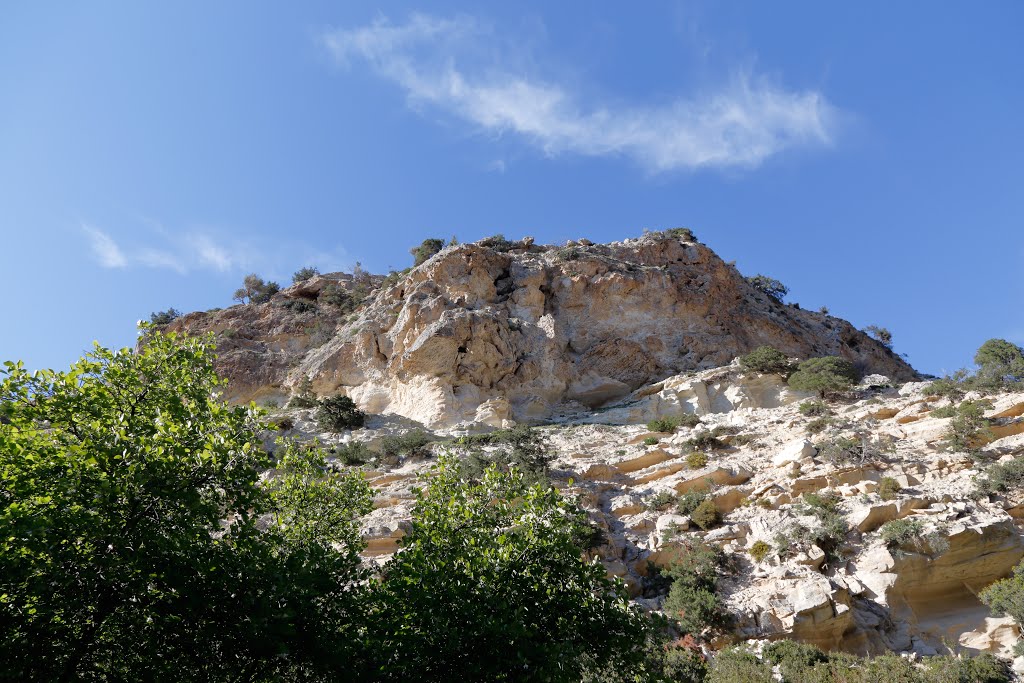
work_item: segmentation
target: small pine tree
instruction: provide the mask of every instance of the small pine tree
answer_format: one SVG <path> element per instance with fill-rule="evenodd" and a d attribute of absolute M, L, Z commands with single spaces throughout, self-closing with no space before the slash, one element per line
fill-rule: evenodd
<path fill-rule="evenodd" d="M 796 372 L 789 377 L 788 384 L 794 389 L 801 391 L 813 391 L 818 393 L 821 398 L 847 390 L 858 380 L 859 375 L 853 364 L 849 361 L 840 357 L 831 356 L 827 357 L 812 358 L 801 362 Z"/>
<path fill-rule="evenodd" d="M 306 281 L 319 274 L 317 267 L 303 267 L 294 273 L 292 277 L 293 283 L 298 283 Z"/>
<path fill-rule="evenodd" d="M 771 278 L 762 274 L 759 274 L 754 276 L 745 278 L 748 284 L 777 301 L 781 302 L 783 298 L 787 295 L 789 291 L 787 287 L 777 279 Z"/>
<path fill-rule="evenodd" d="M 410 249 L 410 253 L 414 258 L 414 266 L 418 266 L 425 262 L 444 248 L 445 244 L 443 240 L 436 238 L 427 238 L 419 245 Z"/>

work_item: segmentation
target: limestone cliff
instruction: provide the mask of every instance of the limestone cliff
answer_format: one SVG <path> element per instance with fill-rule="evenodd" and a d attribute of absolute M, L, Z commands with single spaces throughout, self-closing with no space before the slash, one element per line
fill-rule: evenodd
<path fill-rule="evenodd" d="M 479 422 L 497 426 L 508 420 L 538 422 L 582 407 L 595 408 L 626 397 L 640 387 L 684 371 L 718 367 L 763 344 L 797 357 L 842 355 L 866 371 L 903 381 L 915 377 L 914 370 L 885 347 L 841 319 L 783 304 L 757 290 L 734 268 L 701 243 L 671 234 L 658 233 L 606 245 L 578 244 L 560 248 L 494 239 L 447 248 L 397 281 L 382 283 L 379 278 L 363 283 L 377 288 L 356 313 L 344 319 L 319 296 L 325 281 L 351 288 L 359 284 L 350 277 L 330 276 L 286 290 L 269 303 L 187 316 L 175 326 L 190 332 L 230 331 L 228 343 L 222 350 L 220 370 L 229 378 L 232 398 L 243 400 L 271 397 L 281 400 L 305 377 L 319 395 L 346 393 L 368 412 L 402 415 L 434 428 Z M 306 313 L 288 302 L 309 302 Z"/>

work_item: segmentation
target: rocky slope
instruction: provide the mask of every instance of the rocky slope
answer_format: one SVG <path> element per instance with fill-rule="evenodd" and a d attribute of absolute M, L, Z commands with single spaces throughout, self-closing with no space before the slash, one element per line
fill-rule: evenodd
<path fill-rule="evenodd" d="M 952 650 L 1008 654 L 1019 635 L 1011 620 L 993 618 L 976 594 L 1024 558 L 1024 500 L 975 495 L 979 466 L 965 453 L 949 453 L 941 443 L 949 422 L 947 401 L 925 396 L 915 371 L 889 350 L 839 318 L 780 303 L 751 286 L 733 267 L 684 233 L 659 233 L 608 245 L 573 244 L 558 248 L 496 239 L 448 248 L 399 277 L 329 274 L 293 286 L 266 303 L 184 316 L 169 327 L 191 333 L 213 332 L 220 341 L 219 370 L 229 378 L 230 398 L 282 405 L 302 386 L 321 396 L 345 393 L 370 415 L 365 428 L 345 434 L 322 433 L 309 409 L 277 409 L 273 416 L 289 436 L 337 445 L 356 439 L 378 449 L 382 437 L 427 428 L 435 444 L 414 457 L 380 458 L 363 467 L 378 495 L 364 526 L 367 561 L 381 561 L 397 550 L 411 511 L 414 485 L 453 437 L 526 422 L 540 426 L 553 456 L 552 481 L 586 508 L 605 539 L 593 552 L 644 607 L 658 610 L 664 597 L 653 574 L 696 538 L 723 547 L 731 568 L 719 588 L 734 627 L 720 642 L 791 638 L 862 655 L 892 651 L 923 655 Z M 734 359 L 764 344 L 796 357 L 842 355 L 873 376 L 847 398 L 830 403 L 825 416 L 809 417 L 798 406 L 810 396 L 792 391 L 779 376 L 743 373 Z M 991 460 L 1017 458 L 1024 450 L 1024 393 L 1003 393 L 986 412 L 994 426 L 984 454 Z M 703 528 L 674 499 L 698 496 L 711 500 L 720 520 Z M 669 433 L 649 433 L 648 420 L 699 416 L 701 423 Z M 825 513 L 848 529 L 826 543 L 812 534 Z M 904 519 L 904 539 L 883 539 L 885 524 Z"/>
<path fill-rule="evenodd" d="M 799 403 L 809 397 L 790 391 L 778 376 L 745 375 L 735 366 L 676 376 L 638 391 L 631 399 L 596 412 L 583 410 L 542 427 L 553 455 L 552 480 L 568 495 L 576 497 L 604 531 L 606 541 L 594 551 L 641 605 L 657 610 L 662 602 L 651 568 L 668 564 L 679 549 L 699 538 L 724 548 L 732 568 L 721 585 L 722 597 L 735 620 L 731 634 L 715 645 L 744 640 L 795 638 L 828 649 L 871 655 L 891 651 L 922 655 L 951 651 L 1009 653 L 1020 634 L 1010 618 L 993 618 L 976 594 L 993 581 L 1006 576 L 1024 556 L 1024 538 L 1018 521 L 1024 517 L 1024 501 L 974 496 L 979 467 L 967 455 L 945 452 L 941 443 L 950 419 L 932 414 L 949 402 L 922 394 L 923 383 L 861 389 L 852 399 L 831 403 L 826 429 L 811 436 L 814 418 L 800 414 Z M 413 503 L 412 488 L 432 463 L 422 456 L 364 468 L 377 493 L 376 510 L 365 520 L 366 558 L 381 561 L 397 550 Z M 984 447 L 989 459 L 1008 459 L 1024 453 L 1024 393 L 998 395 L 987 415 L 993 419 L 995 439 Z M 808 500 L 826 493 L 837 495 L 837 510 L 849 529 L 831 555 L 816 545 L 793 540 L 796 525 L 816 525 Z M 357 439 L 373 445 L 382 436 L 404 433 L 410 425 L 398 417 L 374 416 L 363 430 L 341 435 L 318 432 L 309 410 L 290 410 L 291 435 L 336 443 Z M 673 497 L 704 490 L 722 518 L 705 531 L 676 509 Z M 702 424 L 670 433 L 650 433 L 644 425 L 646 419 L 700 415 Z M 694 437 L 718 429 L 722 447 L 706 449 L 707 463 L 696 467 L 689 458 Z M 892 520 L 912 520 L 917 531 L 901 544 L 886 543 L 880 530 Z M 863 448 L 852 458 L 829 453 L 828 443 L 853 437 Z M 759 542 L 770 546 L 763 558 L 755 557 Z"/>
<path fill-rule="evenodd" d="M 905 381 L 915 377 L 914 371 L 891 351 L 841 319 L 781 303 L 752 287 L 737 270 L 687 234 L 658 233 L 607 245 L 575 244 L 560 248 L 494 239 L 448 248 L 400 278 L 387 281 L 334 274 L 288 288 L 269 303 L 187 315 L 171 327 L 193 333 L 212 331 L 223 337 L 219 370 L 228 378 L 231 398 L 283 401 L 307 377 L 318 395 L 349 394 L 366 412 L 397 414 L 431 427 L 480 424 L 499 426 L 509 421 L 541 422 L 566 411 L 599 407 L 620 400 L 641 387 L 684 371 L 717 367 L 761 345 L 770 345 L 794 357 L 842 355 L 866 371 Z M 373 291 L 362 306 L 347 318 L 321 299 L 326 284 L 350 291 L 359 287 Z"/>

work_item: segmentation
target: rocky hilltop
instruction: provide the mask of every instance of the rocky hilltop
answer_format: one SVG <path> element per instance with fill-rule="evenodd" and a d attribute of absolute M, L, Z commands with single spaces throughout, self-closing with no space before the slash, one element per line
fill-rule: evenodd
<path fill-rule="evenodd" d="M 171 326 L 194 334 L 212 331 L 221 338 L 220 372 L 228 378 L 231 399 L 282 401 L 307 378 L 318 395 L 346 394 L 368 413 L 401 415 L 433 428 L 546 421 L 557 415 L 606 406 L 653 382 L 687 371 L 719 367 L 759 346 L 769 345 L 795 358 L 835 355 L 851 360 L 863 371 L 901 380 L 914 379 L 916 372 L 889 349 L 839 318 L 785 304 L 755 288 L 737 270 L 684 231 L 671 231 L 608 244 L 572 243 L 564 247 L 536 245 L 528 238 L 516 243 L 499 238 L 448 247 L 411 271 L 385 279 L 364 274 L 319 276 L 285 290 L 267 302 L 184 316 Z M 351 292 L 342 307 L 325 303 L 323 293 Z M 345 316 L 342 312 L 361 299 L 360 307 Z"/>
<path fill-rule="evenodd" d="M 589 551 L 623 582 L 634 601 L 650 610 L 663 609 L 666 587 L 658 572 L 698 543 L 719 547 L 726 558 L 717 591 L 731 623 L 708 647 L 788 638 L 860 655 L 899 652 L 912 658 L 950 652 L 992 652 L 1008 658 L 1020 632 L 1011 618 L 994 618 L 977 594 L 1024 559 L 1024 499 L 1010 486 L 984 488 L 995 467 L 1014 468 L 1024 449 L 1024 393 L 1013 387 L 973 394 L 970 386 L 937 393 L 891 350 L 839 318 L 785 304 L 761 290 L 683 230 L 603 245 L 584 243 L 555 247 L 498 239 L 447 247 L 410 271 L 383 278 L 363 273 L 316 275 L 261 303 L 184 316 L 169 325 L 172 330 L 213 333 L 220 339 L 220 372 L 229 378 L 232 399 L 265 402 L 285 437 L 321 440 L 345 466 L 361 467 L 376 493 L 375 509 L 363 522 L 366 561 L 381 562 L 400 549 L 414 500 L 414 488 L 442 450 L 473 457 L 495 451 L 514 425 L 532 424 L 550 458 L 543 475 L 587 510 L 600 537 Z M 840 356 L 854 363 L 866 380 L 825 401 L 791 388 L 783 376 L 744 368 L 737 358 L 765 345 L 792 357 Z M 368 414 L 364 427 L 339 433 L 321 430 L 312 407 L 283 407 L 290 396 L 303 395 L 305 404 L 337 393 L 349 396 Z M 978 429 L 955 442 L 950 429 L 972 409 Z"/>

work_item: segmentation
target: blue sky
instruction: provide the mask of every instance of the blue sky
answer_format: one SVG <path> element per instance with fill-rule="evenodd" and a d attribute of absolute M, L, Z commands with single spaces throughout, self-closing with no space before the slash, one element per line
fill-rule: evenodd
<path fill-rule="evenodd" d="M 283 282 L 306 263 L 326 270 L 362 265 L 375 273 L 409 265 L 408 248 L 428 236 L 474 240 L 495 233 L 553 243 L 583 237 L 602 242 L 683 225 L 747 274 L 764 273 L 783 280 L 801 306 L 829 310 L 861 327 L 874 323 L 892 329 L 896 349 L 924 372 L 939 373 L 968 365 L 977 345 L 993 336 L 1024 343 L 1024 170 L 1024 77 L 1024 4 L 992 3 L 648 3 L 643 11 L 612 3 L 281 3 L 262 5 L 238 2 L 7 4 L 0 10 L 0 207 L 5 295 L 0 306 L 0 359 L 23 359 L 31 367 L 65 367 L 96 340 L 115 347 L 133 342 L 135 321 L 167 306 L 189 311 L 227 305 L 243 274 L 254 271 Z"/>

